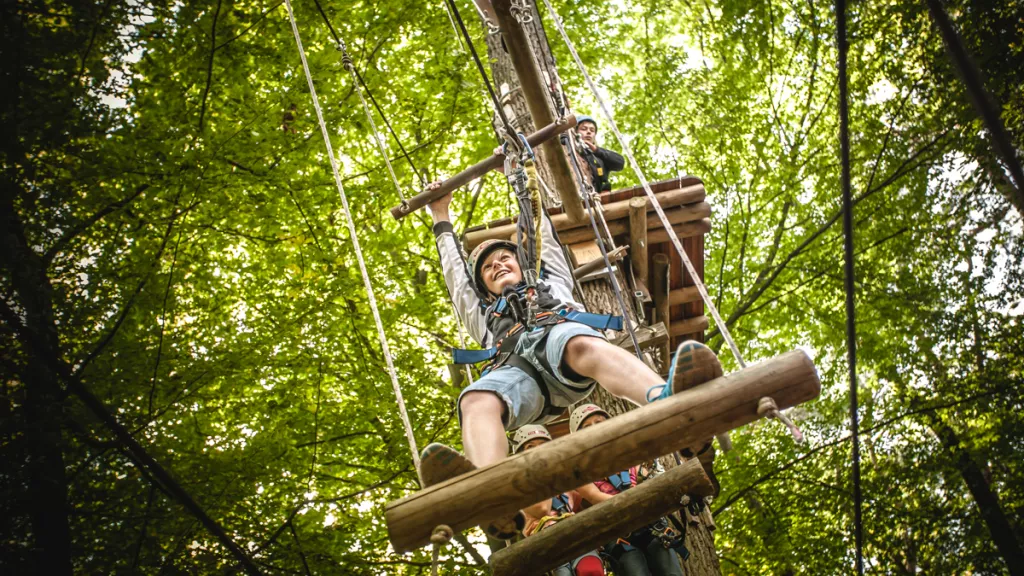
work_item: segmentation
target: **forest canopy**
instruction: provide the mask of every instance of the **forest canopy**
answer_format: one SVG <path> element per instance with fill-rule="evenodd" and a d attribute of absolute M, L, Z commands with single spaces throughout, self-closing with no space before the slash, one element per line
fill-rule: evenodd
<path fill-rule="evenodd" d="M 382 507 L 419 488 L 374 323 L 284 4 L 276 0 L 69 3 L 23 0 L 0 7 L 3 149 L 0 369 L 3 378 L 0 565 L 5 573 L 220 573 L 237 569 L 235 556 L 198 516 L 144 467 L 109 425 L 115 420 L 260 569 L 269 574 L 428 574 L 430 549 L 398 556 L 389 548 Z M 712 503 L 721 570 L 727 574 L 837 574 L 851 571 L 853 543 L 839 161 L 835 16 L 829 3 L 764 0 L 589 2 L 559 0 L 554 4 L 650 179 L 691 174 L 703 179 L 713 211 L 704 280 L 749 363 L 800 347 L 813 357 L 822 378 L 821 398 L 790 412 L 809 440 L 796 445 L 784 427 L 766 422 L 733 432 L 734 450 L 715 462 L 723 493 Z M 850 6 L 850 122 L 857 274 L 856 295 L 862 431 L 865 556 L 871 574 L 1020 573 L 1024 535 L 1024 191 L 1015 185 L 950 61 L 924 2 L 865 0 Z M 340 36 L 382 113 L 373 112 L 405 196 L 482 159 L 497 145 L 484 85 L 440 2 L 295 0 L 294 8 L 418 444 L 460 442 L 447 351 L 460 340 L 425 213 L 395 221 L 387 210 L 400 202 L 332 33 Z M 1018 154 L 1024 142 L 1024 4 L 1007 0 L 949 1 L 945 6 L 982 74 Z M 493 172 L 455 194 L 457 230 L 507 216 L 514 208 L 506 184 Z M 577 112 L 597 113 L 596 103 L 546 15 L 543 19 L 567 94 Z M 445 573 L 485 573 L 477 559 L 456 544 L 442 552 Z M 713 324 L 706 335 L 728 371 L 738 368 Z M 461 8 L 478 48 L 488 32 L 467 2 Z M 616 188 L 639 183 L 629 170 L 614 175 Z M 616 144 L 603 125 L 599 137 L 612 149 Z M 384 128 L 385 117 L 410 158 Z"/>

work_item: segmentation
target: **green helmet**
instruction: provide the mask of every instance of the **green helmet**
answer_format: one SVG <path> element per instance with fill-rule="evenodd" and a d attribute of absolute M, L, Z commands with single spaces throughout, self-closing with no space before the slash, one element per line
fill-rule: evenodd
<path fill-rule="evenodd" d="M 486 293 L 487 289 L 480 274 L 482 265 L 488 255 L 498 249 L 506 249 L 512 251 L 515 255 L 517 251 L 517 245 L 509 241 L 497 239 L 489 239 L 482 242 L 471 252 L 468 263 L 469 267 L 472 272 L 474 282 L 481 291 Z"/>

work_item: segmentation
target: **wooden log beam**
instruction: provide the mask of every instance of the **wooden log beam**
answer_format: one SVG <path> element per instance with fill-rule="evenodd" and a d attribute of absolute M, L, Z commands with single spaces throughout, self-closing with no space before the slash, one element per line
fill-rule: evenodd
<path fill-rule="evenodd" d="M 687 287 L 679 288 L 671 290 L 669 296 L 669 305 L 671 306 L 700 301 L 701 297 L 699 292 L 695 286 L 688 286 Z"/>
<path fill-rule="evenodd" d="M 509 547 L 498 551 L 491 555 L 489 562 L 494 576 L 531 576 L 545 573 L 568 561 L 618 538 L 627 536 L 633 531 L 651 523 L 669 513 L 681 508 L 682 496 L 689 494 L 710 495 L 713 491 L 711 484 L 699 462 L 695 458 L 614 497 L 589 508 Z"/>
<path fill-rule="evenodd" d="M 659 322 L 650 326 L 637 326 L 635 330 L 637 341 L 641 350 L 652 347 L 661 345 L 668 342 L 669 336 L 666 328 L 663 323 Z M 632 341 L 628 333 L 615 338 L 612 343 L 626 350 L 633 351 L 633 346 Z"/>
<path fill-rule="evenodd" d="M 677 337 L 702 332 L 708 328 L 709 322 L 706 316 L 703 315 L 694 317 L 682 319 L 678 319 L 673 321 L 669 330 L 669 334 L 673 337 Z"/>
<path fill-rule="evenodd" d="M 695 184 L 684 188 L 665 191 L 654 194 L 660 203 L 666 210 L 682 205 L 696 204 L 704 201 L 706 193 L 702 184 Z M 506 239 L 515 232 L 517 216 L 511 219 L 504 219 L 502 224 L 487 228 L 475 229 L 466 232 L 463 241 L 466 250 L 470 251 L 483 241 L 489 239 Z M 629 211 L 629 204 L 632 197 L 624 200 L 603 204 L 605 219 L 610 222 L 626 217 Z M 584 227 L 589 229 L 589 220 L 582 223 L 572 220 L 566 214 L 557 214 L 550 217 L 555 230 L 560 232 L 577 227 Z M 644 196 L 648 211 L 653 211 L 648 198 Z M 661 228 L 660 222 L 654 225 Z M 710 215 L 710 209 L 704 217 Z"/>
<path fill-rule="evenodd" d="M 573 270 L 573 274 L 575 278 L 579 279 L 604 267 L 604 259 L 600 258 L 586 263 Z M 625 246 L 621 246 L 608 253 L 608 260 L 613 265 L 623 259 L 629 247 Z"/>
<path fill-rule="evenodd" d="M 479 177 L 503 165 L 504 155 L 492 155 L 444 181 L 436 188 L 424 191 L 409 199 L 404 203 L 392 208 L 391 213 L 396 220 L 404 217 Z M 529 135 L 527 139 L 531 146 L 537 146 L 544 142 L 550 141 L 559 134 L 575 126 L 576 122 L 574 116 L 560 122 L 548 124 L 539 130 Z"/>
<path fill-rule="evenodd" d="M 531 116 L 536 126 L 547 125 L 555 122 L 553 110 L 549 104 L 550 94 L 549 88 L 543 80 L 539 65 L 532 50 L 524 28 L 511 13 L 511 0 L 493 0 L 491 4 L 507 50 L 517 76 Z M 584 208 L 578 192 L 579 187 L 572 173 L 567 156 L 558 140 L 548 140 L 541 145 L 544 160 L 551 169 L 553 180 L 552 185 L 558 193 L 564 210 L 570 219 L 581 221 L 585 218 Z"/>
<path fill-rule="evenodd" d="M 648 237 L 648 221 L 646 211 L 648 198 L 635 197 L 629 200 L 629 211 L 630 255 L 633 274 L 635 279 L 646 285 L 648 281 L 648 252 L 647 247 Z"/>
<path fill-rule="evenodd" d="M 782 410 L 815 398 L 820 393 L 820 383 L 814 364 L 804 352 L 796 350 L 746 368 L 613 418 L 605 422 L 423 490 L 387 505 L 385 513 L 391 543 L 395 551 L 401 554 L 428 543 L 433 529 L 441 523 L 460 531 L 496 518 L 507 517 L 524 507 L 637 464 L 699 443 L 710 437 L 758 420 L 758 401 L 765 396 L 772 397 Z"/>
<path fill-rule="evenodd" d="M 680 238 L 689 237 L 707 233 L 711 228 L 710 219 L 701 216 L 704 210 L 691 211 L 688 206 L 666 211 L 674 230 Z M 591 228 L 585 227 L 577 227 L 558 234 L 563 244 L 572 244 L 593 239 L 593 232 Z M 659 219 L 656 225 L 658 227 L 648 232 L 648 246 L 668 241 L 668 234 L 662 227 Z M 608 228 L 613 236 L 622 236 L 628 232 L 628 221 L 608 221 Z M 514 238 L 514 232 L 508 236 Z"/>

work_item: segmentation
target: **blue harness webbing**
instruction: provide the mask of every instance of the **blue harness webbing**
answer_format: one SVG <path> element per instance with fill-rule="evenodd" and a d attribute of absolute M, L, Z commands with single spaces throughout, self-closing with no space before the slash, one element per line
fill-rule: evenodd
<path fill-rule="evenodd" d="M 568 309 L 564 309 L 557 312 L 564 320 L 577 322 L 598 330 L 623 330 L 623 320 L 621 316 L 590 313 Z M 498 345 L 487 349 L 476 350 L 452 348 L 452 358 L 454 364 L 475 364 L 493 359 L 498 353 Z M 502 310 L 503 304 L 499 301 L 497 310 Z"/>
<path fill-rule="evenodd" d="M 632 487 L 630 472 L 629 470 L 625 470 L 608 477 L 609 483 L 619 492 L 623 491 Z"/>

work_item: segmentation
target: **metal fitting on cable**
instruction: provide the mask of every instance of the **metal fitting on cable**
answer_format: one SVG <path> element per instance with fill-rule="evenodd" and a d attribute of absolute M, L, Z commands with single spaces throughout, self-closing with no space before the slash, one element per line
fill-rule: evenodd
<path fill-rule="evenodd" d="M 804 438 L 802 433 L 798 427 L 786 416 L 779 410 L 777 405 L 771 397 L 763 397 L 759 400 L 758 407 L 758 416 L 767 417 L 771 419 L 777 419 L 785 425 L 790 431 L 794 438 L 795 442 L 802 443 Z"/>

